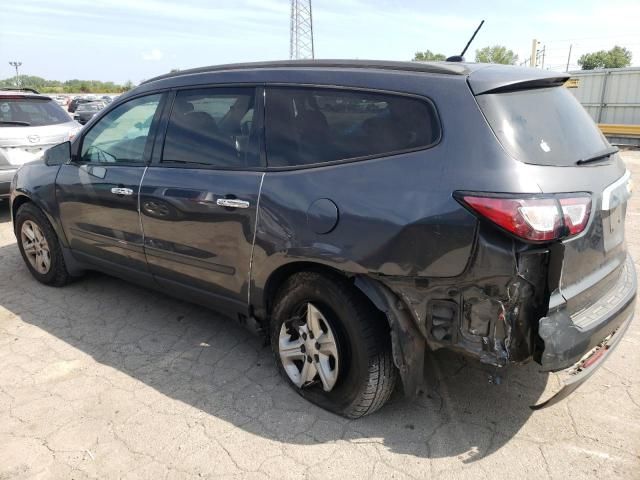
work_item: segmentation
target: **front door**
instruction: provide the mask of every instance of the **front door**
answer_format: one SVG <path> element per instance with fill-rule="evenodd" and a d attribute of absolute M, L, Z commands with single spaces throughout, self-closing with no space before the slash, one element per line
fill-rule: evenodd
<path fill-rule="evenodd" d="M 256 102 L 258 90 L 252 87 L 232 88 L 214 88 L 182 90 L 176 93 L 168 123 L 162 153 L 154 152 L 154 160 L 144 177 L 140 197 L 140 207 L 148 265 L 158 283 L 182 296 L 226 310 L 241 311 L 247 307 L 248 281 L 259 193 L 262 176 L 259 143 L 262 109 L 261 102 Z"/>
<path fill-rule="evenodd" d="M 86 262 L 95 263 L 108 270 L 124 270 L 134 275 L 147 270 L 143 246 L 143 237 L 138 210 L 138 191 L 152 148 L 154 127 L 158 120 L 162 95 L 154 94 L 133 99 L 113 109 L 91 126 L 87 132 L 83 132 L 79 147 L 72 157 L 72 162 L 61 167 L 56 184 L 61 221 L 70 247 L 77 258 Z"/>

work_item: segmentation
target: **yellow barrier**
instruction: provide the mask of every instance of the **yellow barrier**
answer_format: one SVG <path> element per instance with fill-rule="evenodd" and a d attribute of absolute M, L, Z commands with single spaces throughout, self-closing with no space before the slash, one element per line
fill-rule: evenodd
<path fill-rule="evenodd" d="M 603 134 L 613 136 L 627 136 L 640 137 L 640 125 L 614 124 L 598 124 L 599 127 Z"/>

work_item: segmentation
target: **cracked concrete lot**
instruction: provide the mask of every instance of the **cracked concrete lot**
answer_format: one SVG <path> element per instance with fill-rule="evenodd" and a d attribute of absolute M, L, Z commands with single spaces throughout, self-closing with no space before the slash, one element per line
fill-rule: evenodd
<path fill-rule="evenodd" d="M 431 357 L 428 393 L 411 402 L 395 395 L 390 404 L 372 416 L 352 422 L 325 412 L 302 400 L 278 378 L 270 351 L 259 339 L 212 312 L 96 273 L 61 290 L 42 286 L 30 276 L 17 250 L 6 203 L 0 205 L 0 479 L 36 478 L 40 479 L 127 478 L 172 479 L 189 478 L 367 478 L 533 478 L 537 479 L 640 478 L 640 320 L 636 320 L 606 365 L 566 401 L 535 413 L 527 407 L 559 388 L 556 377 L 538 374 L 534 364 L 510 371 L 500 386 L 488 385 L 486 370 L 453 354 L 439 353 Z M 627 220 L 627 240 L 636 261 L 640 260 L 640 197 L 632 198 Z M 640 178 L 640 151 L 624 155 L 636 178 Z"/>

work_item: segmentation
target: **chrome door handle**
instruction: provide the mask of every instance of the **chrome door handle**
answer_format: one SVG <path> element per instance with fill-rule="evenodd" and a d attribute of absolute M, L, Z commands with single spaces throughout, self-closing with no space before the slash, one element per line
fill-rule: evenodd
<path fill-rule="evenodd" d="M 220 206 L 232 208 L 249 208 L 250 203 L 247 201 L 236 199 L 221 198 L 216 200 L 216 205 Z"/>
<path fill-rule="evenodd" d="M 111 193 L 118 195 L 123 195 L 130 196 L 134 194 L 133 190 L 129 188 L 114 187 L 112 188 L 111 189 Z"/>

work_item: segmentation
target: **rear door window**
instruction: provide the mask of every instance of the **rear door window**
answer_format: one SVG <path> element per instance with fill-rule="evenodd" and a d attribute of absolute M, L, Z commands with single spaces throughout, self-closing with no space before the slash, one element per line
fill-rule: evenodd
<path fill-rule="evenodd" d="M 266 143 L 268 164 L 272 167 L 284 167 L 308 165 L 365 157 L 387 155 L 425 148 L 436 143 L 440 136 L 440 129 L 436 113 L 432 104 L 426 100 L 406 96 L 327 88 L 302 88 L 274 87 L 267 90 L 266 113 Z"/>
<path fill-rule="evenodd" d="M 255 88 L 217 88 L 186 90 L 180 91 L 176 94 L 166 134 L 161 163 L 169 165 L 174 164 L 198 165 L 226 169 L 244 169 L 260 166 L 258 135 L 255 126 Z"/>
<path fill-rule="evenodd" d="M 609 144 L 587 112 L 564 86 L 481 95 L 475 98 L 493 130 L 503 146 L 515 159 L 531 164 L 553 166 L 574 166 L 578 160 L 586 158 L 607 148 Z"/>

